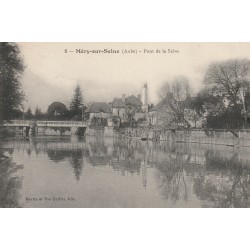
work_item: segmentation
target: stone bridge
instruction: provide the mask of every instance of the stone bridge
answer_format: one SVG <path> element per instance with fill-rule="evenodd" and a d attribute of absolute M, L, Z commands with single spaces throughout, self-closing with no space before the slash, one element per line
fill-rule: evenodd
<path fill-rule="evenodd" d="M 88 122 L 76 121 L 41 121 L 19 120 L 12 120 L 12 121 L 4 123 L 3 126 L 6 127 L 15 129 L 15 130 L 21 134 L 26 136 L 31 135 L 62 135 L 63 133 L 70 134 L 84 135 L 85 131 L 88 126 Z"/>

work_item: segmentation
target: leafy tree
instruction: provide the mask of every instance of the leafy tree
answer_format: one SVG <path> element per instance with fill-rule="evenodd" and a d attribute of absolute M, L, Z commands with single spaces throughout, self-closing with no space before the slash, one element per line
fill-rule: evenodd
<path fill-rule="evenodd" d="M 44 117 L 44 115 L 40 108 L 36 107 L 35 114 L 34 113 L 34 118 L 37 120 L 43 119 Z"/>
<path fill-rule="evenodd" d="M 112 121 L 115 127 L 119 127 L 121 122 L 121 118 L 118 116 L 113 116 L 112 119 Z"/>
<path fill-rule="evenodd" d="M 24 98 L 24 94 L 22 90 L 21 80 L 21 76 L 24 70 L 23 60 L 20 55 L 20 51 L 18 45 L 14 43 L 9 43 L 3 42 L 5 43 L 0 43 L 0 120 L 8 120 L 12 119 L 16 109 L 17 110 L 20 109 Z"/>
<path fill-rule="evenodd" d="M 70 111 L 72 115 L 72 116 L 76 116 L 76 115 L 80 116 L 84 110 L 81 109 L 84 109 L 83 103 L 83 99 L 82 92 L 79 85 L 77 85 L 75 89 L 73 97 L 70 104 Z"/>
<path fill-rule="evenodd" d="M 198 118 L 197 120 L 201 117 L 203 117 L 203 126 L 206 127 L 211 128 L 215 126 L 215 124 L 213 121 L 215 117 L 220 117 L 221 115 L 225 110 L 225 108 L 223 100 L 217 96 L 215 96 L 203 89 L 197 94 L 197 96 L 193 98 L 192 103 L 192 107 L 194 111 L 195 109 L 195 115 L 194 119 Z M 220 129 L 220 126 L 216 127 Z"/>
<path fill-rule="evenodd" d="M 67 112 L 67 108 L 66 107 L 63 103 L 59 102 L 53 102 L 53 103 L 49 105 L 47 112 L 48 118 L 57 120 L 60 119 L 64 119 Z"/>
<path fill-rule="evenodd" d="M 33 119 L 34 117 L 30 108 L 28 108 L 27 112 L 25 114 L 25 118 L 29 120 Z"/>
<path fill-rule="evenodd" d="M 106 126 L 107 126 L 108 123 L 107 118 L 98 117 L 94 117 L 91 119 L 90 128 L 98 129 L 102 129 Z"/>
<path fill-rule="evenodd" d="M 136 122 L 135 117 L 136 113 L 140 113 L 141 111 L 141 106 L 139 106 L 131 104 L 127 104 L 126 106 L 127 110 L 126 118 L 127 122 L 127 126 L 130 127 L 134 127 L 136 126 Z"/>

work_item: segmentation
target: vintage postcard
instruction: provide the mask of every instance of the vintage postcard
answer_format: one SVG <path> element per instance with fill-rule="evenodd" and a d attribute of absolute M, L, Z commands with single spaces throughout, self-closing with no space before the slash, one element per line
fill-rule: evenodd
<path fill-rule="evenodd" d="M 225 207 L 250 207 L 250 43 L 20 43 L 0 42 L 0 207 L 6 208 L 67 208 L 114 208 Z"/>

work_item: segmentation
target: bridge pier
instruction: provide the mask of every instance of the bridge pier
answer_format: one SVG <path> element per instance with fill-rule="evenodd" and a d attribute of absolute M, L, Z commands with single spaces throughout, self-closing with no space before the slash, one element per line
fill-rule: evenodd
<path fill-rule="evenodd" d="M 104 136 L 111 137 L 113 137 L 114 133 L 113 130 L 113 126 L 106 126 L 104 129 Z"/>
<path fill-rule="evenodd" d="M 29 136 L 35 136 L 36 134 L 36 125 L 35 124 L 31 124 L 30 127 L 29 132 Z"/>
<path fill-rule="evenodd" d="M 28 126 L 26 127 L 24 127 L 24 134 L 23 132 L 24 136 L 28 137 L 30 132 L 30 127 Z"/>

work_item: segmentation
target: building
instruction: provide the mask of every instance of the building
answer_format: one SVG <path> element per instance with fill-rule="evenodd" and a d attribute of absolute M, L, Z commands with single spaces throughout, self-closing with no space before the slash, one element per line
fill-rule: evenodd
<path fill-rule="evenodd" d="M 117 116 L 121 118 L 122 120 L 123 118 L 125 119 L 127 118 L 127 114 L 132 110 L 136 112 L 141 112 L 142 106 L 142 102 L 137 98 L 133 95 L 126 97 L 124 93 L 122 96 L 122 98 L 114 98 L 114 99 L 110 104 L 110 108 L 111 106 L 113 116 Z"/>
<path fill-rule="evenodd" d="M 142 106 L 142 102 L 136 97 L 134 95 L 130 95 L 132 96 L 127 96 L 129 97 L 125 98 L 125 103 L 127 108 L 130 106 L 136 107 L 138 110 L 141 110 Z"/>
<path fill-rule="evenodd" d="M 106 118 L 110 118 L 112 115 L 112 111 L 109 105 L 105 102 L 93 102 L 91 103 L 90 103 L 84 113 L 89 114 L 89 118 L 90 120 L 94 117 Z"/>
<path fill-rule="evenodd" d="M 194 106 L 194 102 L 193 98 L 189 96 L 183 101 L 179 101 L 175 100 L 172 92 L 169 92 L 165 98 L 155 106 L 149 110 L 149 118 L 150 124 L 157 128 L 161 129 L 186 127 L 193 128 L 198 128 L 202 127 L 203 122 L 202 117 L 198 115 L 196 111 Z"/>
<path fill-rule="evenodd" d="M 117 116 L 121 118 L 124 118 L 126 115 L 126 107 L 125 100 L 125 96 L 123 93 L 122 98 L 114 98 L 113 102 L 110 105 L 112 109 L 112 112 L 113 116 Z"/>
<path fill-rule="evenodd" d="M 172 93 L 168 93 L 167 97 L 162 100 L 155 106 L 149 110 L 149 118 L 150 124 L 159 129 L 170 128 L 174 127 L 176 126 L 174 110 L 173 109 L 175 105 L 175 101 Z"/>

